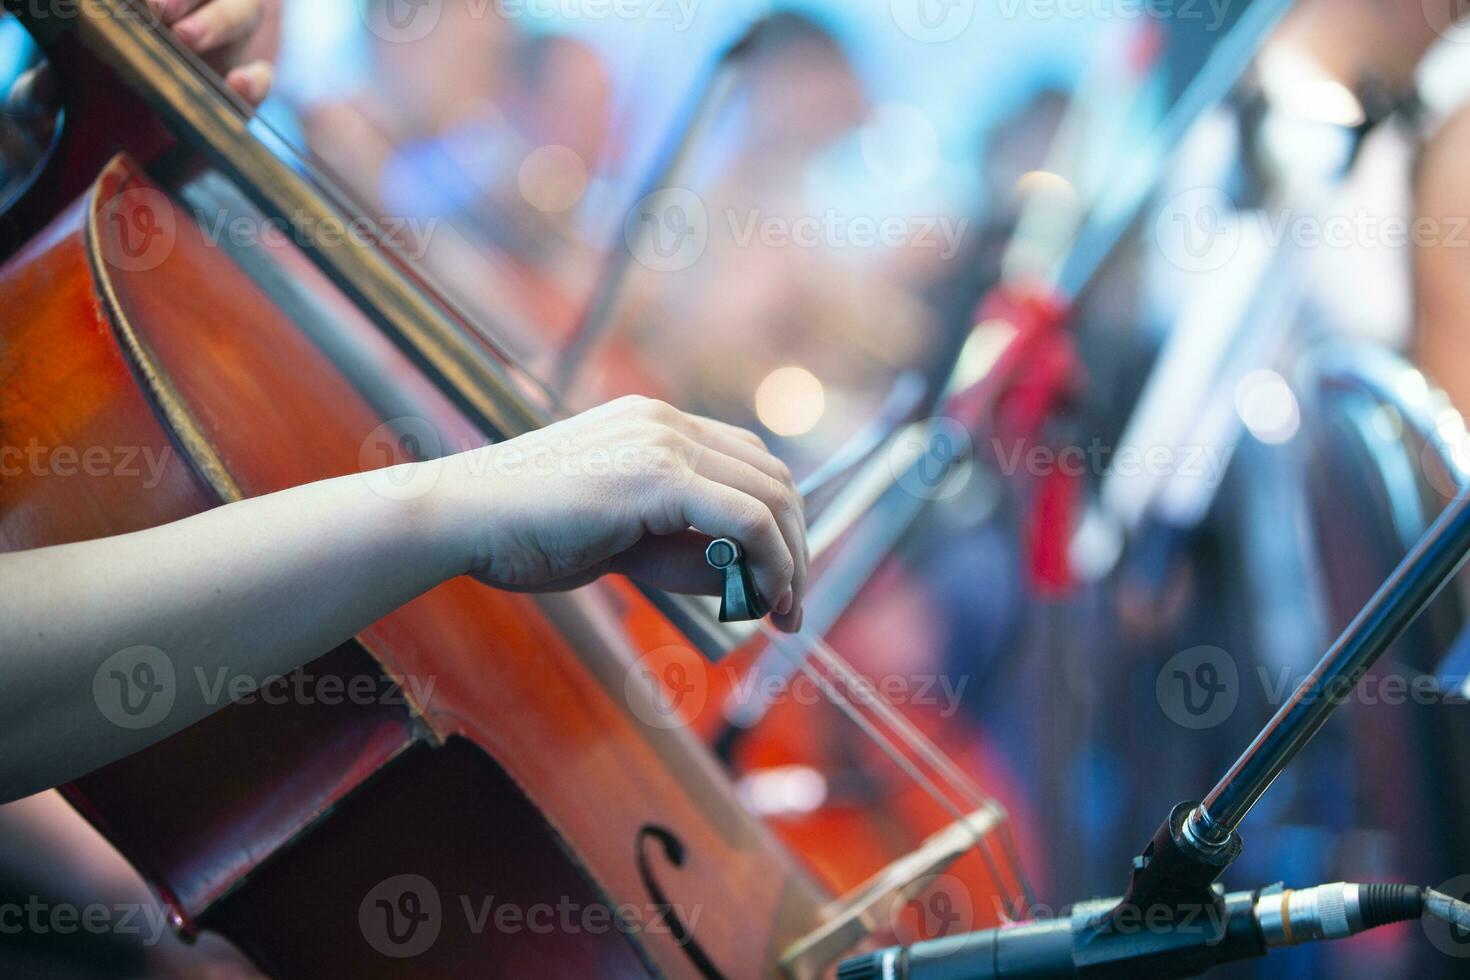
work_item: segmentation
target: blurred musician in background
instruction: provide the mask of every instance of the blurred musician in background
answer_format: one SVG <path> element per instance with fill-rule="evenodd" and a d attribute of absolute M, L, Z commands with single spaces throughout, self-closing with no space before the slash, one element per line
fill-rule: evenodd
<path fill-rule="evenodd" d="M 783 11 L 768 19 L 739 69 L 739 87 L 720 117 L 722 126 L 679 182 L 699 195 L 708 224 L 708 246 L 695 263 L 675 276 L 635 271 L 619 330 L 645 352 L 671 396 L 719 418 L 760 426 L 784 441 L 788 457 L 840 443 L 845 430 L 873 416 L 897 370 L 920 362 L 935 340 L 931 311 L 889 274 L 912 246 L 868 248 L 854 244 L 849 228 L 883 217 L 843 199 L 822 171 L 837 150 L 850 148 L 871 118 L 869 101 L 842 45 L 825 25 L 805 15 Z M 619 393 L 617 378 L 595 379 L 599 398 Z"/>
<path fill-rule="evenodd" d="M 610 83 L 605 64 L 589 46 L 564 35 L 525 32 L 494 4 L 444 3 L 438 27 L 423 37 L 400 37 L 384 19 L 389 0 L 375 0 L 367 9 L 373 70 L 361 91 L 307 109 L 305 124 L 308 143 L 379 215 L 433 222 L 434 231 L 422 241 L 422 263 L 472 314 L 509 332 L 520 356 L 534 366 L 568 334 L 600 265 L 576 218 L 587 196 L 602 187 L 599 178 L 612 153 Z"/>

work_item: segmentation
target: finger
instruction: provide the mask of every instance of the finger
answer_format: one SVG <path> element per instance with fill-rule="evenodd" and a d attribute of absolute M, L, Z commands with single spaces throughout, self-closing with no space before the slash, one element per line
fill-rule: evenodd
<path fill-rule="evenodd" d="M 770 452 L 763 440 L 748 430 L 715 419 L 688 413 L 679 413 L 680 417 L 675 424 L 691 438 L 706 443 L 724 453 L 746 462 L 787 486 L 797 505 L 802 530 L 801 539 L 801 558 L 805 565 L 810 565 L 810 554 L 805 535 L 806 506 L 789 467 Z"/>
<path fill-rule="evenodd" d="M 718 430 L 723 431 L 767 455 L 771 454 L 769 447 L 761 437 L 748 429 L 717 419 L 692 413 L 687 413 L 689 418 Z"/>
<path fill-rule="evenodd" d="M 660 401 L 632 396 L 608 403 L 602 408 L 614 416 L 629 411 L 643 414 L 649 421 L 666 426 L 702 445 L 709 445 L 726 454 L 745 461 L 796 490 L 789 468 L 772 454 L 760 438 L 747 430 L 713 419 L 684 412 Z M 800 503 L 804 514 L 804 502 Z"/>
<path fill-rule="evenodd" d="M 752 432 L 719 420 L 691 414 L 684 414 L 688 427 L 688 434 L 705 442 L 725 453 L 755 466 L 771 477 L 780 481 L 795 493 L 797 488 L 789 467 L 771 452 L 762 440 Z M 804 514 L 804 503 L 797 494 L 797 500 Z"/>
<path fill-rule="evenodd" d="M 262 0 L 213 0 L 172 25 L 174 32 L 194 52 L 202 54 L 248 40 L 260 26 L 264 13 Z"/>
<path fill-rule="evenodd" d="M 251 105 L 257 107 L 263 103 L 269 94 L 273 82 L 274 72 L 272 65 L 265 61 L 257 61 L 232 70 L 226 77 L 226 81 L 230 88 Z"/>
<path fill-rule="evenodd" d="M 789 554 L 795 559 L 789 594 L 764 593 L 774 612 L 784 616 L 799 608 L 804 598 L 807 568 L 804 524 L 792 490 L 785 484 L 742 461 L 707 449 L 691 461 L 696 472 L 709 479 L 734 488 L 761 501 L 776 518 Z"/>
<path fill-rule="evenodd" d="M 209 0 L 148 0 L 148 5 L 155 15 L 159 17 L 165 25 L 171 25 Z"/>
<path fill-rule="evenodd" d="M 648 535 L 613 560 L 611 570 L 640 582 L 668 592 L 714 596 L 721 594 L 723 587 L 723 574 L 709 565 L 705 553 L 711 539 L 706 535 L 691 530 L 671 535 Z"/>
<path fill-rule="evenodd" d="M 796 565 L 776 518 L 768 506 L 757 498 L 727 485 L 692 473 L 689 479 L 664 491 L 672 495 L 662 500 L 663 512 L 680 525 L 660 527 L 657 517 L 649 522 L 654 533 L 671 533 L 692 527 L 712 537 L 729 537 L 739 542 L 744 550 L 758 589 L 764 597 L 781 597 L 790 589 Z M 790 624 L 789 612 L 776 620 L 778 625 Z"/>

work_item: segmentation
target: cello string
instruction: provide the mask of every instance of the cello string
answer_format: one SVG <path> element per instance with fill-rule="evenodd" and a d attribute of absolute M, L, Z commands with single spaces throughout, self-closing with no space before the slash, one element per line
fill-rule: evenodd
<path fill-rule="evenodd" d="M 890 726 L 905 733 L 909 741 L 926 759 L 932 767 L 944 775 L 971 799 L 978 803 L 999 805 L 997 801 L 983 790 L 975 779 L 955 762 L 952 757 L 941 749 L 906 716 L 887 702 L 875 697 L 873 703 L 875 712 L 888 718 Z M 1028 906 L 1034 906 L 1036 900 L 1017 849 L 1008 818 L 1001 826 L 998 836 Z M 818 639 L 813 645 L 814 651 L 818 656 L 832 664 L 832 668 L 855 674 L 856 670 L 823 640 Z"/>
<path fill-rule="evenodd" d="M 155 31 L 171 55 L 190 65 L 218 99 L 225 101 L 250 122 L 251 127 L 269 133 L 275 140 L 274 152 L 289 151 L 322 191 L 327 192 L 341 210 L 361 216 L 367 213 L 341 183 L 328 178 L 329 171 L 316 156 L 302 153 L 211 71 L 168 30 Z M 988 797 L 930 742 L 871 690 L 864 690 L 864 700 L 874 707 L 875 716 L 937 773 L 960 798 L 1004 812 L 995 801 Z M 990 835 L 977 835 L 963 812 L 941 793 L 933 781 L 899 753 L 891 738 L 881 733 L 871 720 L 863 717 L 830 682 L 823 678 L 820 685 L 832 696 L 842 699 L 838 705 L 896 762 L 968 828 L 996 880 L 997 887 L 1004 890 L 988 840 Z M 497 343 L 495 352 L 515 367 L 521 376 L 534 381 L 557 415 L 567 412 L 558 394 Z M 826 666 L 853 690 L 863 690 L 860 675 L 823 643 Z M 1014 854 L 1007 854 L 1014 874 L 1030 894 Z M 139 0 L 120 0 L 121 8 L 141 12 L 146 9 Z M 999 820 L 1002 842 L 1010 839 L 1007 819 Z M 816 681 L 815 672 L 804 656 L 800 668 Z M 459 322 L 469 328 L 473 320 L 454 309 Z"/>
<path fill-rule="evenodd" d="M 985 792 L 973 778 L 960 767 L 907 717 L 875 693 L 872 703 L 875 712 L 885 719 L 889 726 L 903 734 L 907 742 L 938 772 L 977 805 L 993 805 L 1006 812 L 995 799 Z M 997 835 L 1028 908 L 1035 905 L 1035 896 L 1021 861 L 1008 818 L 1001 825 L 1001 832 Z M 846 676 L 860 677 L 857 671 L 823 640 L 818 638 L 813 645 L 814 652 L 828 664 L 829 668 Z"/>
<path fill-rule="evenodd" d="M 873 709 L 893 729 L 899 732 L 921 757 L 975 805 L 1000 805 L 966 772 L 946 753 L 941 749 L 906 716 L 874 691 L 871 701 Z M 871 685 L 824 640 L 818 637 L 811 644 L 811 651 L 833 671 L 844 677 L 855 678 L 865 688 L 871 691 Z M 1035 897 L 1014 843 L 1014 838 L 1008 830 L 999 836 L 1028 907 L 1035 904 Z M 1009 828 L 1008 818 L 1001 827 Z"/>
<path fill-rule="evenodd" d="M 970 839 L 970 844 L 982 857 L 987 874 L 1003 902 L 1012 898 L 995 858 L 986 842 L 989 834 L 978 831 L 971 822 L 971 816 L 944 795 L 930 777 L 902 753 L 888 735 L 878 730 L 873 721 L 863 716 L 856 706 L 809 662 L 805 660 L 799 664 L 800 671 L 817 685 L 831 703 L 870 738 L 906 776 L 915 782 L 947 812 L 955 822 L 964 827 Z M 1005 811 L 996 804 L 986 803 L 997 813 L 997 826 L 1003 825 L 1006 819 Z M 1009 920 L 1010 906 L 1004 906 L 1001 910 L 1002 920 Z"/>
<path fill-rule="evenodd" d="M 490 347 L 494 355 L 508 365 L 519 380 L 535 389 L 549 415 L 563 417 L 570 413 L 559 393 L 537 373 L 530 370 L 523 357 L 468 313 L 458 301 L 418 263 L 408 259 L 402 250 L 392 243 L 357 190 L 309 147 L 299 146 L 259 110 L 247 103 L 196 53 L 181 42 L 173 31 L 162 25 L 145 0 L 114 0 L 115 5 L 105 8 L 109 16 L 131 16 L 150 26 L 169 54 L 186 64 L 215 97 L 229 105 L 245 121 L 249 137 L 269 150 L 286 165 L 301 174 L 340 211 L 349 225 L 369 229 L 373 246 L 393 257 L 403 268 L 406 274 L 431 292 L 436 303 L 469 334 Z M 503 318 L 512 315 L 500 309 L 497 314 Z"/>
<path fill-rule="evenodd" d="M 335 206 L 349 214 L 362 215 L 367 213 L 339 182 L 326 177 L 330 171 L 315 157 L 301 152 L 247 105 L 168 30 L 154 31 L 170 55 L 191 66 L 213 95 L 227 103 L 249 122 L 258 141 L 262 130 L 274 137 L 274 153 L 291 152 L 296 162 L 332 200 Z M 978 834 L 966 815 L 940 791 L 931 778 L 900 752 L 890 736 L 885 734 L 869 719 L 863 716 L 828 679 L 821 677 L 804 657 L 801 667 L 848 716 L 933 798 L 965 825 L 977 849 L 981 851 L 999 892 L 1007 888 L 990 848 L 989 833 Z M 994 809 L 999 816 L 997 826 L 1004 829 L 1007 822 L 1003 808 L 978 792 L 978 787 L 954 779 L 958 770 L 931 744 L 917 736 L 917 730 L 894 724 L 897 714 L 884 704 L 874 713 L 887 727 L 932 767 L 957 795 Z M 556 394 L 498 343 L 495 352 L 516 368 L 521 376 L 536 382 L 555 410 L 564 414 L 565 409 Z M 853 680 L 859 676 L 828 648 L 827 667 L 854 690 L 862 689 Z M 119 0 L 122 10 L 143 11 L 139 0 Z M 473 321 L 456 309 L 451 312 L 468 329 Z M 1019 865 L 1013 862 L 1013 872 L 1019 872 Z M 387 248 L 381 238 L 376 244 Z M 869 698 L 871 704 L 882 700 Z"/>
<path fill-rule="evenodd" d="M 911 725 L 893 724 L 896 713 L 859 674 L 828 646 L 819 662 L 838 677 L 849 690 L 860 692 L 859 700 L 871 708 L 888 729 L 889 734 L 879 731 L 873 720 L 863 716 L 853 702 L 812 666 L 809 654 L 817 645 L 826 646 L 820 638 L 809 642 L 808 650 L 793 650 L 791 638 L 763 626 L 776 649 L 793 661 L 801 672 L 815 682 L 833 704 L 877 744 L 879 748 L 967 831 L 971 845 L 982 858 L 999 894 L 1005 899 L 1016 898 L 1000 872 L 999 863 L 991 847 L 990 834 L 977 832 L 964 809 L 939 789 L 934 780 L 901 752 L 892 740 L 895 735 L 933 768 L 936 774 L 950 784 L 949 789 L 972 809 L 989 809 L 998 815 L 997 828 L 1004 828 L 1009 819 L 1006 809 L 972 783 L 968 789 L 956 784 L 948 775 L 957 768 L 951 763 L 946 768 L 944 753 Z M 1006 857 L 1013 877 L 1026 888 L 1025 873 L 1011 854 Z"/>

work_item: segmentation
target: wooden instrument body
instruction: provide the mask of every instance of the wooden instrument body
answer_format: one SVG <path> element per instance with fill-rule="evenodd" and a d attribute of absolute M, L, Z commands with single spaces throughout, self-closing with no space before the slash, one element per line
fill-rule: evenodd
<path fill-rule="evenodd" d="M 309 694 L 232 704 L 193 728 L 78 781 L 66 794 L 155 885 L 184 932 L 213 928 L 232 939 L 272 975 L 454 976 L 483 975 L 760 977 L 775 974 L 783 950 L 823 922 L 829 889 L 849 888 L 947 822 L 950 814 L 897 772 L 846 719 L 790 704 L 736 762 L 743 766 L 814 764 L 832 773 L 888 767 L 888 779 L 774 834 L 745 810 L 721 767 L 663 681 L 672 662 L 710 710 L 726 683 L 642 595 L 615 581 L 563 598 L 504 595 L 461 579 L 435 589 L 299 672 L 290 689 Z M 74 35 L 47 45 L 67 97 L 67 123 L 51 163 L 7 219 L 0 284 L 0 434 L 6 446 L 38 447 L 53 464 L 0 480 L 0 551 L 30 548 L 138 531 L 238 499 L 421 456 L 478 446 L 490 438 L 292 243 L 264 239 L 247 247 L 211 236 L 236 216 L 267 230 L 238 187 L 187 152 Z M 976 927 L 996 921 L 999 890 L 975 853 L 952 869 Z M 433 925 L 411 930 L 410 911 L 430 909 Z M 56 460 L 90 456 L 107 466 L 61 466 Z M 182 670 L 178 683 L 230 684 Z M 603 914 L 609 907 L 631 920 L 619 929 Z M 372 690 L 368 699 L 326 693 Z"/>
<path fill-rule="evenodd" d="M 771 973 L 784 945 L 815 925 L 823 897 L 762 826 L 740 807 L 712 756 L 683 725 L 660 723 L 665 708 L 637 670 L 641 643 L 668 644 L 675 634 L 633 637 L 621 632 L 618 606 L 643 600 L 614 586 L 545 602 L 457 580 L 435 589 L 304 670 L 313 691 L 362 678 L 389 697 L 362 704 L 295 698 L 235 704 L 161 744 L 80 780 L 67 794 L 157 886 L 182 929 L 218 928 L 274 975 L 458 975 L 529 970 L 568 975 L 762 976 Z M 124 158 L 107 166 L 87 195 L 56 218 L 1 269 L 0 424 L 7 445 L 42 449 L 50 464 L 23 470 L 0 486 L 0 549 L 17 550 L 123 533 L 178 519 L 224 502 L 381 465 L 395 444 L 376 405 L 386 392 L 453 444 L 477 445 L 484 439 L 288 245 L 274 256 L 299 292 L 305 282 L 337 335 L 353 339 L 355 384 L 181 204 Z M 399 959 L 378 926 L 375 890 L 403 874 L 427 881 L 438 897 L 440 933 L 427 949 Z M 506 929 L 480 915 L 487 899 L 521 909 L 607 906 L 641 916 L 644 928 Z M 71 468 L 58 460 L 99 458 L 109 465 Z M 217 682 L 182 671 L 178 683 Z M 656 908 L 680 921 L 653 921 Z"/>

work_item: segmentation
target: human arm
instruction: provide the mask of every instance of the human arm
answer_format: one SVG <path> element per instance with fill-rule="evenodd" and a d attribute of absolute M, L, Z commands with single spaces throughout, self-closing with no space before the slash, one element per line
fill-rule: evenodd
<path fill-rule="evenodd" d="M 468 573 L 496 587 L 528 591 L 567 589 L 616 571 L 673 591 L 715 592 L 719 577 L 702 560 L 705 535 L 734 537 L 744 545 L 761 594 L 772 598 L 777 626 L 799 629 L 807 563 L 804 517 L 788 472 L 753 435 L 646 399 L 622 399 L 507 443 L 439 460 L 330 480 L 224 506 L 169 525 L 111 538 L 0 556 L 0 776 L 0 802 L 56 785 L 151 744 L 223 707 L 189 679 L 226 672 L 265 681 L 321 655 L 396 608 L 447 579 Z M 166 719 L 139 729 L 118 724 L 99 703 L 94 684 L 110 685 L 108 658 L 141 647 L 159 651 L 179 678 Z"/>

